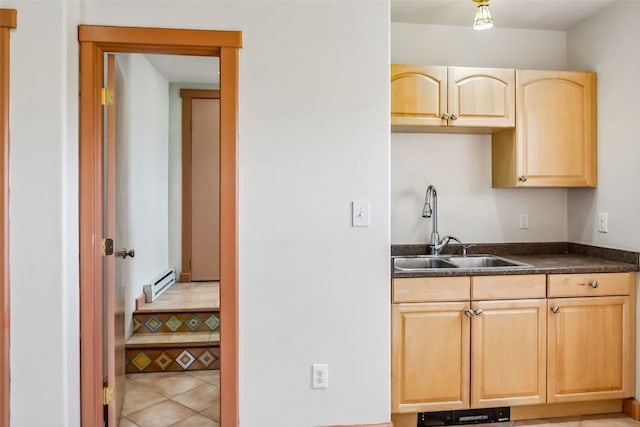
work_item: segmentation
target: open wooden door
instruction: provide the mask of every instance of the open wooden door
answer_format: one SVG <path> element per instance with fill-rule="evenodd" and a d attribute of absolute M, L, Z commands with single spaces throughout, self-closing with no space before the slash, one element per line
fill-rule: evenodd
<path fill-rule="evenodd" d="M 104 257 L 103 278 L 104 328 L 105 392 L 106 396 L 105 401 L 107 407 L 105 425 L 112 427 L 117 427 L 122 407 L 124 397 L 125 369 L 125 339 L 124 310 L 125 293 L 123 284 L 118 273 L 118 264 L 123 262 L 122 253 L 110 251 L 113 253 Z M 115 244 L 120 245 L 121 236 L 117 235 L 116 220 L 116 194 L 117 186 L 116 153 L 117 149 L 116 126 L 117 99 L 116 94 L 116 59 L 114 54 L 107 54 L 106 89 L 103 98 L 106 111 L 105 142 L 104 189 L 104 211 L 106 220 L 103 224 L 105 237 L 113 240 Z"/>

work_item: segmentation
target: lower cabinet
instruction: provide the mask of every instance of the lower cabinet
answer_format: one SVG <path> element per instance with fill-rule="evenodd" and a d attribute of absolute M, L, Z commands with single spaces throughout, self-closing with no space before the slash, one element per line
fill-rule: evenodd
<path fill-rule="evenodd" d="M 469 407 L 469 394 L 468 389 L 470 364 L 469 354 L 470 318 L 464 314 L 469 307 L 469 302 L 454 302 L 450 303 L 418 303 L 394 304 L 392 310 L 393 322 L 392 391 L 393 412 L 413 412 L 460 409 Z"/>
<path fill-rule="evenodd" d="M 544 403 L 546 398 L 546 301 L 542 299 L 527 300 L 481 301 L 472 303 L 474 313 L 471 328 L 471 408 L 536 404 Z"/>
<path fill-rule="evenodd" d="M 629 296 L 613 296 L 609 297 L 559 298 L 549 300 L 549 373 L 547 386 L 549 402 L 564 402 L 623 398 L 633 396 L 635 378 L 629 373 L 634 371 L 635 360 L 631 359 L 632 353 L 633 337 L 631 333 L 631 302 Z"/>
<path fill-rule="evenodd" d="M 631 273 L 607 273 L 591 275 L 543 275 L 485 276 L 461 278 L 444 278 L 393 279 L 392 299 L 392 413 L 410 413 L 475 408 L 631 398 L 635 391 L 635 275 Z M 442 301 L 442 295 L 458 301 Z M 442 294 L 437 293 L 439 282 L 442 286 Z"/>

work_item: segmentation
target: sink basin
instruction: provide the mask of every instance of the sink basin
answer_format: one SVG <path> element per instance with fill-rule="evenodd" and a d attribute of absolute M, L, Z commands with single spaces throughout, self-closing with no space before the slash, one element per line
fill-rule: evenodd
<path fill-rule="evenodd" d="M 447 262 L 451 263 L 460 268 L 476 269 L 481 268 L 493 268 L 516 267 L 524 267 L 529 265 L 523 263 L 495 256 L 487 255 L 471 255 L 469 256 L 456 256 L 447 258 Z"/>
<path fill-rule="evenodd" d="M 400 257 L 394 257 L 393 262 L 394 270 L 401 272 L 411 272 L 428 271 L 438 269 L 471 270 L 497 270 L 532 267 L 530 265 L 513 260 L 491 255 L 470 255 L 466 256 L 444 255 L 435 256 L 427 255 L 422 256 Z"/>
<path fill-rule="evenodd" d="M 447 261 L 443 258 L 434 256 L 435 257 L 427 256 L 420 256 L 416 257 L 410 257 L 394 258 L 394 269 L 401 271 L 410 271 L 434 269 L 451 268 L 457 268 L 457 266 Z"/>

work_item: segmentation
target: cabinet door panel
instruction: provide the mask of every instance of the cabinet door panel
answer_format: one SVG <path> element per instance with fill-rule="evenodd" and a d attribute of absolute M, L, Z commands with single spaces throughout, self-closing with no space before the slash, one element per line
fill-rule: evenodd
<path fill-rule="evenodd" d="M 469 319 L 463 312 L 469 307 L 469 303 L 436 303 L 392 304 L 392 413 L 459 409 L 468 408 L 469 398 Z"/>
<path fill-rule="evenodd" d="M 558 402 L 624 398 L 633 396 L 634 371 L 631 345 L 634 341 L 632 334 L 633 327 L 630 312 L 630 297 L 593 297 L 585 298 L 548 299 L 549 310 L 548 350 L 548 402 Z"/>
<path fill-rule="evenodd" d="M 446 120 L 441 119 L 447 108 L 447 67 L 427 66 L 420 66 L 392 64 L 391 69 L 391 125 L 413 125 L 446 126 Z"/>
<path fill-rule="evenodd" d="M 522 186 L 586 186 L 595 185 L 595 74 L 590 73 L 517 70 L 517 123 L 520 175 L 527 177 Z"/>
<path fill-rule="evenodd" d="M 482 301 L 474 303 L 473 307 L 477 314 L 472 319 L 471 352 L 471 407 L 486 407 L 535 404 L 544 403 L 546 398 L 546 299 L 533 299 L 532 300 Z"/>
<path fill-rule="evenodd" d="M 449 113 L 454 113 L 458 118 L 454 120 L 449 120 L 449 126 L 507 127 L 515 127 L 515 70 L 511 69 L 477 68 L 459 67 L 448 67 L 448 107 Z"/>

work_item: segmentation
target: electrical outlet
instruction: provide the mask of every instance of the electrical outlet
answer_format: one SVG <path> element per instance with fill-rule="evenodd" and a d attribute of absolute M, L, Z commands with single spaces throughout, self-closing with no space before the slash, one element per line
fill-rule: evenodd
<path fill-rule="evenodd" d="M 529 227 L 529 221 L 528 214 L 526 213 L 522 213 L 520 214 L 519 215 L 519 228 L 522 229 L 528 229 Z"/>
<path fill-rule="evenodd" d="M 312 364 L 312 388 L 328 388 L 328 364 L 318 364 Z"/>
<path fill-rule="evenodd" d="M 603 233 L 608 233 L 608 213 L 604 212 L 599 212 L 598 215 L 597 222 L 598 220 L 597 227 L 597 231 Z"/>

